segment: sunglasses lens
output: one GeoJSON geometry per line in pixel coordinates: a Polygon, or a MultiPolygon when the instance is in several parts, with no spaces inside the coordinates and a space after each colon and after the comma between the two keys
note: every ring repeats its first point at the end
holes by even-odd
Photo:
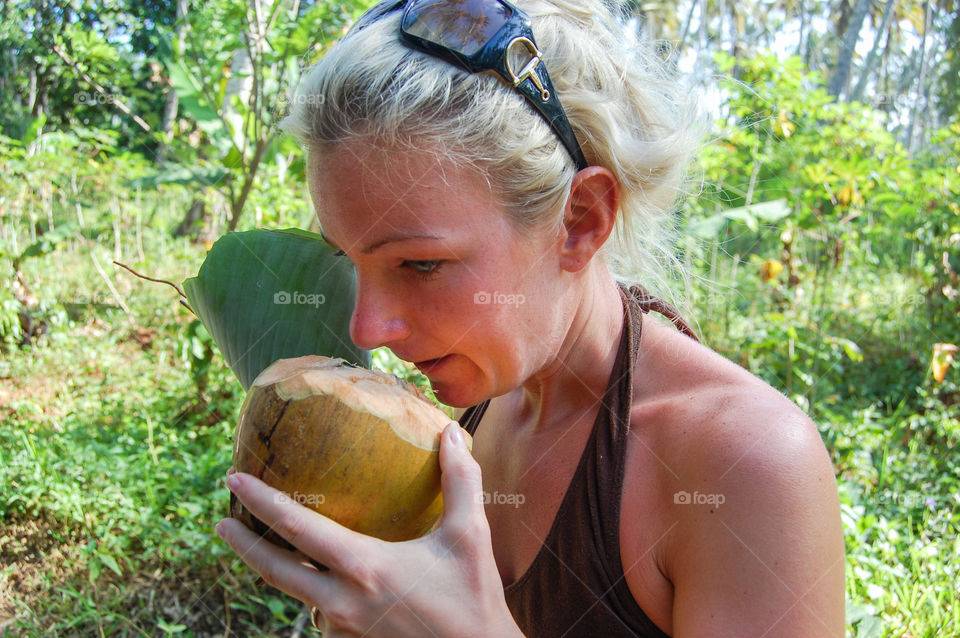
{"type": "Polygon", "coordinates": [[[405,14],[401,29],[409,34],[469,56],[481,50],[506,23],[511,16],[511,9],[497,0],[424,0],[412,2],[405,14]]]}

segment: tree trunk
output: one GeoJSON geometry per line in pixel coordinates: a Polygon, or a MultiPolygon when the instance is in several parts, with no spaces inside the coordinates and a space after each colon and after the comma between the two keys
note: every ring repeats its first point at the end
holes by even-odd
{"type": "MultiPolygon", "coordinates": [[[[158,160],[163,161],[167,156],[169,142],[172,138],[173,127],[178,114],[179,101],[176,89],[171,85],[168,90],[164,111],[162,125],[162,130],[164,142],[158,151],[158,160]]],[[[176,35],[178,47],[178,55],[182,55],[185,44],[185,31],[187,15],[187,0],[177,0],[176,13],[176,35]]]]}
{"type": "Polygon", "coordinates": [[[892,99],[894,94],[892,91],[892,76],[890,68],[890,63],[892,40],[892,26],[888,32],[885,45],[881,55],[878,77],[877,81],[880,93],[887,96],[891,96],[891,100],[887,100],[881,105],[881,110],[888,113],[892,111],[895,105],[896,100],[892,99]]]}
{"type": "Polygon", "coordinates": [[[849,97],[849,101],[860,101],[866,86],[869,77],[872,72],[878,57],[878,53],[881,49],[881,40],[885,35],[887,46],[889,45],[890,37],[888,30],[891,19],[894,12],[894,8],[895,0],[887,0],[883,9],[882,22],[876,33],[875,40],[866,60],[859,80],[855,88],[849,97]]]}
{"type": "Polygon", "coordinates": [[[26,109],[29,112],[33,112],[37,99],[37,73],[35,68],[31,68],[29,72],[28,83],[26,109]]]}
{"type": "Polygon", "coordinates": [[[698,5],[697,2],[692,1],[690,5],[690,9],[686,17],[678,42],[677,51],[678,55],[672,57],[675,61],[677,59],[685,44],[692,21],[692,19],[698,5]]]}
{"type": "Polygon", "coordinates": [[[255,177],[264,154],[273,139],[272,135],[264,140],[259,140],[255,142],[255,151],[252,159],[244,178],[240,193],[236,198],[231,197],[230,216],[228,227],[228,231],[234,231],[237,227],[247,199],[252,188],[255,177]]]}
{"type": "Polygon", "coordinates": [[[806,5],[806,0],[799,0],[799,17],[800,19],[799,34],[796,52],[796,56],[801,56],[804,50],[803,46],[806,29],[807,14],[806,5]]]}
{"type": "Polygon", "coordinates": [[[173,237],[178,237],[187,236],[196,240],[199,234],[201,227],[206,215],[206,211],[204,201],[199,198],[195,198],[191,204],[179,226],[173,231],[173,237]]]}
{"type": "Polygon", "coordinates": [[[703,60],[704,51],[706,50],[708,41],[708,0],[699,0],[700,10],[700,22],[698,30],[698,39],[696,61],[697,70],[702,69],[708,66],[703,60]]]}
{"type": "Polygon", "coordinates": [[[715,0],[718,4],[718,25],[717,32],[716,51],[724,51],[723,43],[726,6],[726,0],[715,0]]]}
{"type": "Polygon", "coordinates": [[[920,51],[920,67],[917,88],[917,93],[909,124],[906,145],[909,153],[912,154],[916,149],[918,136],[915,136],[915,129],[918,118],[921,116],[921,110],[925,105],[926,80],[928,61],[926,54],[926,42],[931,20],[931,8],[929,0],[925,0],[924,5],[924,13],[925,19],[923,32],[921,36],[920,51]]]}
{"type": "Polygon", "coordinates": [[[230,125],[232,129],[232,139],[234,144],[239,151],[244,152],[247,133],[245,129],[246,120],[244,116],[234,105],[234,99],[238,98],[241,103],[249,108],[250,99],[254,83],[254,63],[246,48],[238,48],[234,53],[231,60],[230,75],[225,87],[223,104],[224,118],[230,125]]]}
{"type": "Polygon", "coordinates": [[[834,73],[829,82],[828,93],[838,99],[847,86],[856,45],[859,39],[859,33],[873,0],[858,0],[844,32],[842,44],[839,51],[834,73]]]}

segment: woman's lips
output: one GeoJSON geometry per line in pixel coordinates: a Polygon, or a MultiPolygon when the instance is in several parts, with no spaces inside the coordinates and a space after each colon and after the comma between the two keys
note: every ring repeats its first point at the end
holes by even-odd
{"type": "Polygon", "coordinates": [[[428,375],[432,372],[435,372],[437,368],[443,364],[452,355],[446,355],[439,358],[413,363],[422,372],[428,375]]]}

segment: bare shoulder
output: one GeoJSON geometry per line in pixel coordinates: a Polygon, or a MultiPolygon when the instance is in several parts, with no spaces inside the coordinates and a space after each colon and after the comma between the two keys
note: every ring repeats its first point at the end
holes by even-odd
{"type": "MultiPolygon", "coordinates": [[[[659,571],[672,588],[671,624],[674,635],[764,635],[768,636],[843,635],[843,542],[834,472],[816,426],[798,407],[769,385],[706,348],[662,326],[644,325],[644,350],[638,363],[631,420],[631,443],[625,488],[643,497],[642,504],[624,497],[624,514],[656,513],[658,541],[654,551],[659,571]]],[[[650,544],[652,533],[637,533],[635,541],[650,544]]]]}
{"type": "Polygon", "coordinates": [[[719,472],[714,481],[744,472],[762,475],[772,472],[780,476],[812,468],[829,470],[829,460],[816,426],[808,416],[786,397],[765,382],[706,347],[666,327],[647,320],[644,327],[644,348],[637,362],[631,418],[635,433],[658,450],[666,464],[678,474],[688,474],[691,481],[709,481],[712,473],[719,472]]]}

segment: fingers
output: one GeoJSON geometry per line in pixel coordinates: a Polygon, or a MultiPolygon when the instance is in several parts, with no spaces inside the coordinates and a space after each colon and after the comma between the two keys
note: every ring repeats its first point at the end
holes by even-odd
{"type": "Polygon", "coordinates": [[[363,545],[373,541],[342,526],[331,520],[295,502],[285,494],[267,485],[253,476],[243,473],[234,473],[227,478],[227,486],[253,515],[303,553],[338,572],[347,573],[356,568],[357,560],[366,553],[363,545]]]}
{"type": "Polygon", "coordinates": [[[321,573],[311,566],[301,554],[279,548],[250,530],[238,520],[229,518],[220,521],[216,527],[217,533],[240,557],[245,563],[262,576],[263,580],[272,586],[298,599],[318,603],[335,599],[338,584],[332,576],[321,573]]]}
{"type": "Polygon", "coordinates": [[[484,518],[481,474],[480,467],[468,449],[459,425],[453,421],[444,431],[441,441],[440,454],[441,480],[444,504],[444,515],[440,526],[456,533],[467,533],[476,515],[484,518]]]}

